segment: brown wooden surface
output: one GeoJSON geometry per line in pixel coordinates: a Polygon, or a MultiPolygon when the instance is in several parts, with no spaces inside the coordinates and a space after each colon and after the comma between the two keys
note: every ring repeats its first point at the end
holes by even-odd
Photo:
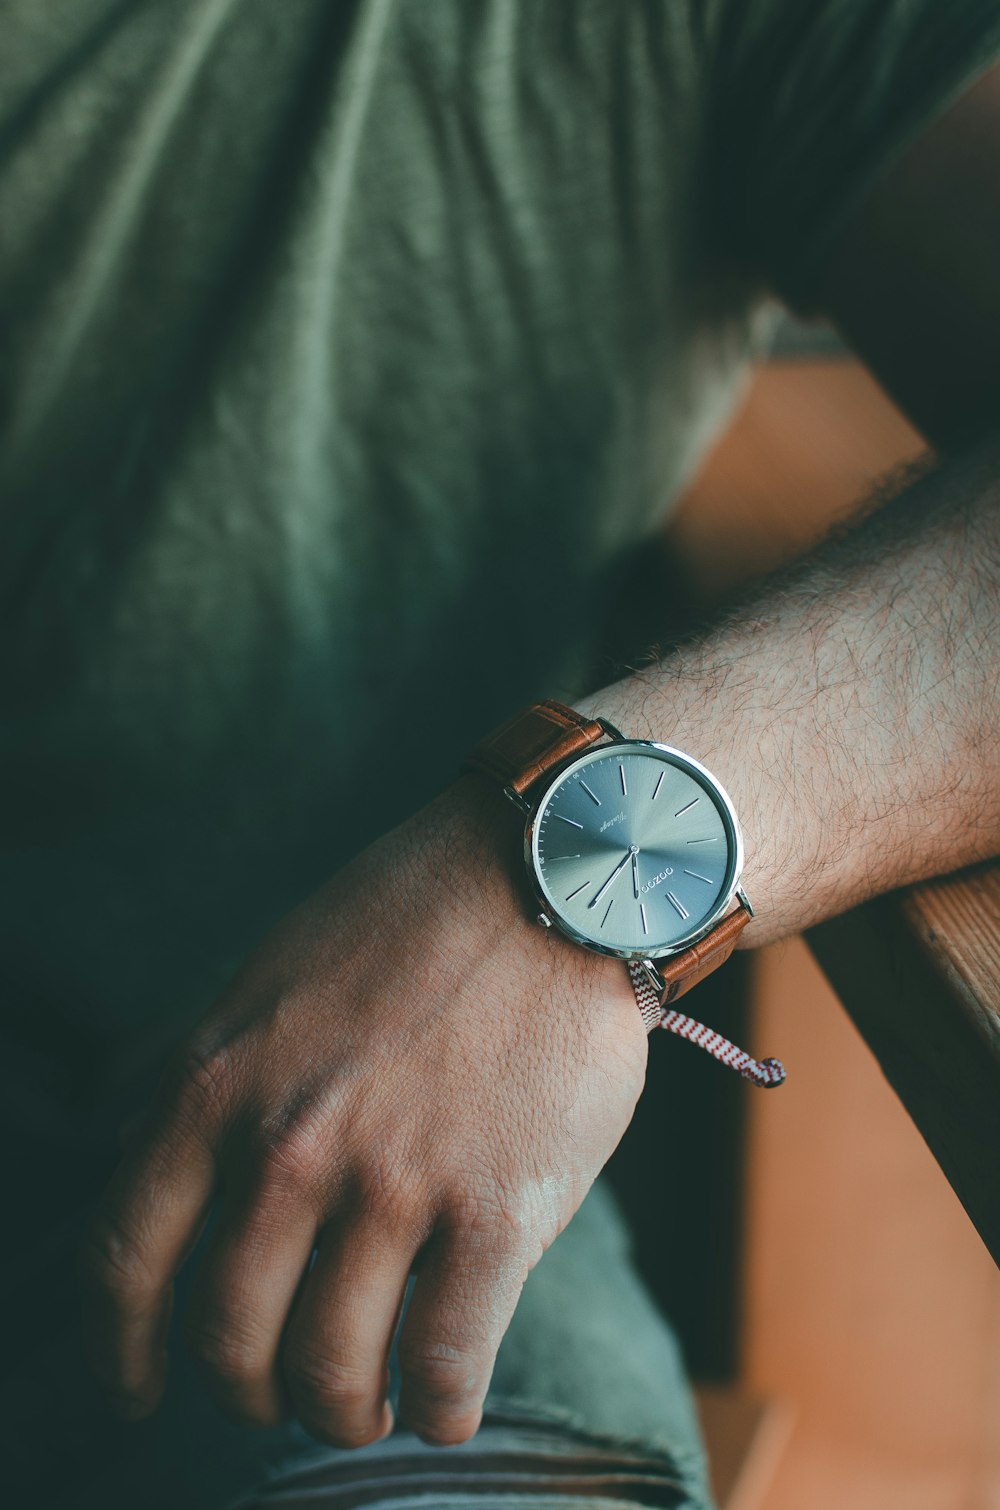
{"type": "Polygon", "coordinates": [[[996,1261],[1000,1261],[1000,868],[994,863],[881,899],[811,931],[808,940],[823,969],[941,1165],[996,1261]]]}
{"type": "MultiPolygon", "coordinates": [[[[849,1012],[947,1174],[995,1258],[1000,1261],[1000,929],[997,913],[1000,866],[995,864],[969,876],[931,882],[859,910],[810,933],[810,941],[849,1012]]],[[[828,358],[775,361],[760,372],[747,404],[693,486],[670,532],[670,542],[709,598],[798,554],[854,509],[879,476],[913,461],[924,449],[921,439],[856,360],[828,358]]]]}
{"type": "Polygon", "coordinates": [[[751,1396],[785,1400],[792,1412],[791,1431],[761,1508],[767,1510],[1000,1510],[1000,1275],[936,1160],[803,940],[795,938],[756,953],[752,1048],[779,1049],[790,1071],[787,1086],[766,1095],[748,1092],[747,1180],[741,1385],[751,1396]]]}
{"type": "MultiPolygon", "coordinates": [[[[1000,1280],[996,1267],[914,1122],[802,939],[752,952],[752,1050],[780,1054],[789,1069],[789,1083],[777,1093],[745,1097],[745,1227],[742,1234],[741,1387],[751,1398],[783,1400],[791,1413],[786,1442],[759,1503],[768,1510],[1000,1510],[1000,1280]]],[[[920,453],[921,441],[857,361],[801,359],[768,363],[757,376],[745,405],[692,487],[669,533],[670,553],[706,598],[801,551],[862,499],[877,476],[920,453]]],[[[896,1063],[912,1037],[925,1055],[941,1034],[946,1048],[910,1069],[939,1127],[947,1109],[961,1143],[952,1159],[982,1173],[985,1190],[995,1159],[974,1156],[968,1081],[932,1090],[931,1069],[955,1066],[958,1045],[977,1086],[994,1074],[992,1052],[979,1047],[996,1029],[963,992],[984,994],[998,974],[990,947],[971,937],[967,900],[954,901],[965,880],[948,880],[881,902],[842,921],[840,964],[855,958],[851,933],[886,911],[910,943],[903,956],[930,996],[930,1028],[916,1025],[917,1009],[898,977],[890,977],[894,1004],[870,1002],[873,1023],[894,1025],[896,1063]],[[951,971],[959,980],[939,991],[938,980],[951,971]]],[[[880,926],[871,944],[885,965],[888,936],[880,926]]],[[[856,1014],[861,1011],[863,981],[856,992],[843,987],[856,1014]]],[[[986,1119],[997,1095],[972,1097],[986,1119]]],[[[881,1040],[870,1023],[864,1030],[877,1054],[881,1040]]],[[[913,1112],[916,1094],[896,1075],[913,1112]]],[[[978,1142],[993,1136],[980,1125],[978,1142]]]]}

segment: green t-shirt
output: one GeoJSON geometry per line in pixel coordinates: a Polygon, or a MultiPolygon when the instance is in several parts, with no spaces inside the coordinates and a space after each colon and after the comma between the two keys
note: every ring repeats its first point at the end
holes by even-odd
{"type": "Polygon", "coordinates": [[[570,692],[580,646],[595,629],[611,575],[656,523],[727,413],[774,286],[805,304],[835,229],[888,160],[1000,50],[1000,13],[990,0],[123,0],[2,0],[0,72],[0,393],[2,795],[0,970],[12,1032],[30,1032],[37,1007],[101,1041],[201,1010],[260,930],[350,854],[448,780],[471,740],[533,695],[570,692]]]}

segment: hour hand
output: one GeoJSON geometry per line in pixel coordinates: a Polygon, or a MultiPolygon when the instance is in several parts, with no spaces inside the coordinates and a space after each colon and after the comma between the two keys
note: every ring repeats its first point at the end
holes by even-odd
{"type": "Polygon", "coordinates": [[[630,848],[588,905],[588,908],[593,908],[600,901],[616,878],[629,862],[633,854],[634,846],[630,848]]]}
{"type": "Polygon", "coordinates": [[[632,868],[632,874],[635,900],[639,900],[640,895],[639,879],[638,872],[637,858],[639,850],[633,846],[631,850],[632,868]]]}

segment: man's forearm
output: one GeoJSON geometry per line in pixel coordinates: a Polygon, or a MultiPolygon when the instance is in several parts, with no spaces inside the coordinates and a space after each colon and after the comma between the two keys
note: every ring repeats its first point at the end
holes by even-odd
{"type": "Polygon", "coordinates": [[[765,942],[842,910],[868,896],[1000,853],[1000,444],[995,442],[922,477],[785,572],[773,576],[711,633],[585,702],[635,735],[672,741],[704,761],[728,787],[743,821],[747,852],[746,879],[759,915],[749,942],[765,942]]]}

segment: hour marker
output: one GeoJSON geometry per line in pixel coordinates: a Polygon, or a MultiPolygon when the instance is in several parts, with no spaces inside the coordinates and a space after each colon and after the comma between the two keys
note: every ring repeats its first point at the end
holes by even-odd
{"type": "Polygon", "coordinates": [[[697,797],[677,811],[674,816],[679,817],[695,805],[701,799],[697,797]]]}
{"type": "Polygon", "coordinates": [[[655,800],[658,794],[661,785],[665,775],[665,771],[661,771],[658,777],[652,796],[652,800],[655,800]]]}
{"type": "Polygon", "coordinates": [[[550,857],[553,863],[556,861],[581,858],[579,854],[566,855],[562,855],[550,857]]]}
{"type": "Polygon", "coordinates": [[[645,904],[640,904],[640,909],[642,920],[644,933],[648,934],[649,931],[646,913],[645,904]]]}
{"type": "Polygon", "coordinates": [[[668,891],[666,894],[669,900],[683,920],[687,919],[690,915],[688,911],[672,892],[668,891]]]}
{"type": "Polygon", "coordinates": [[[718,836],[712,836],[704,838],[691,839],[686,842],[689,844],[698,844],[712,842],[717,842],[718,836]]]}
{"type": "Polygon", "coordinates": [[[619,763],[619,770],[623,795],[627,795],[627,789],[626,778],[623,764],[619,763]]]}
{"type": "Polygon", "coordinates": [[[713,884],[710,878],[705,877],[699,873],[693,871],[689,869],[685,869],[683,873],[687,874],[708,884],[713,884]]]}
{"type": "Polygon", "coordinates": [[[614,897],[609,902],[601,923],[602,928],[607,920],[609,914],[613,905],[614,897]]]}
{"type": "Polygon", "coordinates": [[[570,825],[582,830],[584,825],[559,813],[555,813],[553,816],[570,825]]]}
{"type": "Polygon", "coordinates": [[[567,902],[572,899],[586,888],[590,884],[589,879],[565,898],[567,902]]]}
{"type": "Polygon", "coordinates": [[[593,801],[596,805],[600,806],[601,804],[600,800],[585,782],[581,781],[580,783],[581,787],[593,801]]]}

